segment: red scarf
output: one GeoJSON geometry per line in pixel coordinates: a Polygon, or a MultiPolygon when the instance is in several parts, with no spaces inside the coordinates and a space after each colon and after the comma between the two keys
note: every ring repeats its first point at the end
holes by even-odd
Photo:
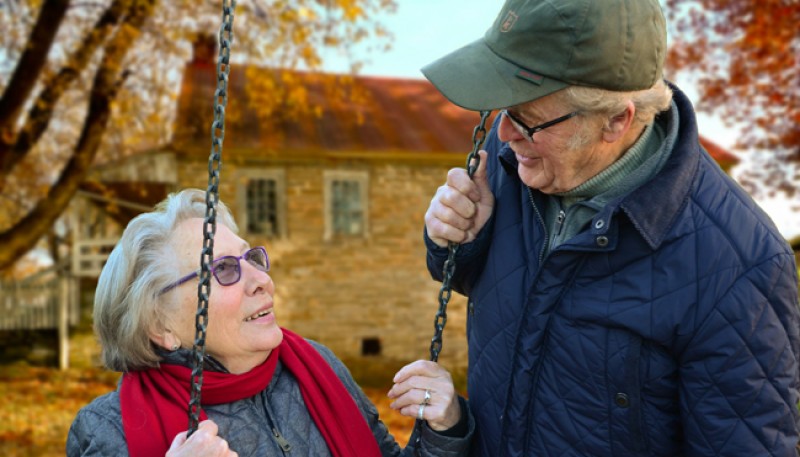
{"type": "MultiPolygon", "coordinates": [[[[202,405],[213,405],[227,403],[250,397],[264,390],[270,382],[278,360],[296,377],[310,415],[321,433],[334,457],[356,457],[381,455],[376,441],[354,400],[329,365],[311,345],[294,333],[283,328],[283,342],[273,350],[265,362],[246,373],[240,375],[215,372],[203,372],[202,405]]],[[[123,428],[131,457],[164,456],[175,436],[188,428],[188,405],[191,393],[191,369],[183,366],[162,364],[160,368],[124,373],[120,389],[120,397],[123,428]]],[[[200,410],[200,421],[207,419],[206,411],[200,410]]],[[[230,443],[234,449],[237,443],[230,443]]]]}

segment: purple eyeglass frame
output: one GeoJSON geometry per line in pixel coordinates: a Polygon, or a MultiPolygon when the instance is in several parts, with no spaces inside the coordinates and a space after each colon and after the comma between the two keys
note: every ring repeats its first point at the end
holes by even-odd
{"type": "MultiPolygon", "coordinates": [[[[266,263],[264,270],[260,270],[259,266],[257,266],[251,263],[250,264],[261,271],[268,272],[270,269],[270,262],[265,247],[261,246],[257,246],[248,250],[240,256],[222,256],[212,262],[211,271],[219,284],[223,286],[229,286],[238,282],[241,278],[241,260],[248,256],[252,251],[259,250],[263,253],[266,263]],[[236,280],[227,284],[220,281],[216,274],[215,267],[216,264],[221,261],[228,258],[235,259],[237,262],[239,274],[236,280]]],[[[177,287],[199,275],[201,270],[196,270],[162,289],[159,294],[163,294],[177,287]]]]}

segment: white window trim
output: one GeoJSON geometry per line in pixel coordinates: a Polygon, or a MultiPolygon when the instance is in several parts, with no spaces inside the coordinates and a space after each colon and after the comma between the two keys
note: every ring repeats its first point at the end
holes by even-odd
{"type": "Polygon", "coordinates": [[[235,176],[236,188],[237,222],[241,231],[246,235],[257,236],[267,236],[263,234],[251,233],[246,230],[249,225],[247,210],[247,182],[252,179],[271,179],[275,181],[276,187],[276,195],[277,199],[276,206],[278,225],[277,232],[274,236],[278,238],[286,238],[287,232],[286,195],[285,170],[274,168],[243,168],[236,171],[235,176]]]}
{"type": "Polygon", "coordinates": [[[324,190],[323,188],[324,202],[324,221],[325,225],[323,239],[328,242],[334,238],[333,227],[332,200],[332,186],[334,181],[355,181],[359,183],[360,197],[363,207],[363,232],[360,237],[367,238],[370,230],[369,223],[369,203],[368,196],[369,176],[367,171],[335,170],[325,170],[323,174],[324,190]]]}

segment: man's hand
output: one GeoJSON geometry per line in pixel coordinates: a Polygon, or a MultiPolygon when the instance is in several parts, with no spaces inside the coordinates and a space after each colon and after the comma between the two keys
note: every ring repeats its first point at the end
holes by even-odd
{"type": "Polygon", "coordinates": [[[492,213],[495,200],[489,187],[486,171],[487,151],[479,151],[480,163],[471,180],[465,168],[455,168],[450,170],[445,184],[438,188],[425,215],[425,222],[428,236],[436,244],[441,247],[446,247],[449,241],[461,244],[473,241],[492,213]]]}

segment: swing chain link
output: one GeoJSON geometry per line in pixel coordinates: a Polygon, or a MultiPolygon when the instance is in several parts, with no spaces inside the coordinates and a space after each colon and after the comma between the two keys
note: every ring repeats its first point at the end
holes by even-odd
{"type": "MultiPolygon", "coordinates": [[[[448,242],[448,256],[443,267],[443,280],[438,296],[439,308],[434,321],[434,335],[431,341],[430,350],[431,361],[437,362],[443,343],[442,337],[447,318],[446,309],[452,295],[452,287],[451,283],[456,267],[455,258],[460,244],[453,242],[448,242]]],[[[478,153],[487,135],[485,124],[492,111],[480,111],[480,123],[474,127],[472,137],[473,147],[466,160],[466,167],[469,177],[472,179],[480,163],[480,157],[478,153]]],[[[421,427],[423,420],[418,418],[415,423],[415,457],[421,457],[421,427]]]]}
{"type": "Polygon", "coordinates": [[[206,195],[206,210],[203,228],[204,234],[198,289],[198,305],[195,317],[195,337],[192,354],[193,366],[191,376],[191,397],[188,408],[189,422],[187,438],[197,430],[201,408],[201,391],[203,380],[203,369],[205,354],[205,343],[208,320],[208,302],[211,290],[211,265],[213,261],[213,247],[216,228],[216,209],[219,199],[219,185],[224,135],[225,109],[228,99],[228,87],[230,67],[230,47],[233,40],[233,19],[236,0],[222,0],[222,22],[219,33],[219,57],[217,65],[217,86],[214,96],[214,120],[211,127],[212,145],[208,165],[208,185],[206,195]]]}
{"type": "MultiPolygon", "coordinates": [[[[452,288],[451,283],[455,270],[455,258],[459,247],[459,243],[448,242],[448,256],[444,264],[443,271],[443,281],[438,295],[439,309],[435,317],[434,326],[434,335],[431,341],[430,350],[431,361],[437,362],[443,343],[442,336],[447,318],[446,310],[452,294],[452,288]]],[[[472,178],[479,165],[480,159],[478,152],[484,141],[486,136],[486,132],[485,123],[491,111],[480,111],[481,117],[480,122],[473,130],[472,138],[473,144],[472,151],[468,154],[466,162],[466,167],[469,177],[472,178]]]]}

